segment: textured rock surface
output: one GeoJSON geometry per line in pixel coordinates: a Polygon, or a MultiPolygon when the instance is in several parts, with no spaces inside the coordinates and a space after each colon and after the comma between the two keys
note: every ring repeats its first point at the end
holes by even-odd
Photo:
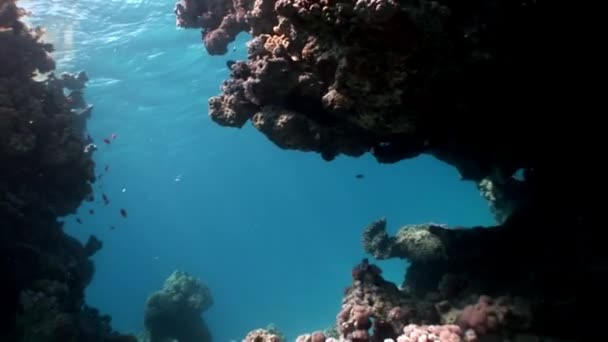
{"type": "Polygon", "coordinates": [[[183,342],[212,342],[212,336],[201,314],[213,304],[211,293],[208,287],[186,273],[179,271],[175,271],[166,280],[163,289],[152,294],[148,299],[146,305],[144,322],[148,333],[150,342],[161,342],[174,339],[183,342]]]}
{"type": "Polygon", "coordinates": [[[83,91],[87,78],[85,72],[77,75],[64,74],[57,77],[51,73],[56,66],[49,54],[52,50],[51,45],[40,42],[41,30],[28,28],[18,19],[23,13],[12,0],[0,0],[0,271],[2,278],[0,285],[0,339],[4,341],[69,342],[136,341],[133,337],[119,335],[111,330],[109,316],[100,315],[98,311],[85,305],[84,290],[93,277],[94,267],[90,257],[102,247],[101,241],[91,235],[85,246],[65,234],[57,218],[75,211],[80,203],[91,196],[91,183],[95,181],[91,156],[94,149],[85,133],[86,122],[93,108],[84,102],[83,91]],[[36,82],[33,77],[39,75],[36,82]]]}
{"type": "Polygon", "coordinates": [[[544,81],[539,73],[542,54],[535,41],[540,33],[535,21],[538,15],[535,3],[518,4],[508,1],[475,2],[366,0],[308,0],[254,1],[184,0],[176,5],[177,24],[183,27],[203,29],[203,40],[209,54],[225,54],[227,46],[239,32],[248,31],[251,35],[248,60],[233,65],[231,78],[222,87],[222,94],[210,100],[211,116],[218,124],[239,127],[256,116],[272,121],[288,120],[286,116],[268,115],[287,112],[289,119],[299,123],[261,131],[282,148],[319,151],[328,160],[341,153],[357,156],[371,150],[381,162],[393,162],[426,151],[458,165],[465,177],[480,180],[497,164],[508,172],[517,167],[525,167],[536,152],[529,148],[545,121],[531,122],[526,116],[539,105],[536,89],[544,81]]]}
{"type": "MultiPolygon", "coordinates": [[[[471,304],[472,298],[482,294],[494,297],[510,297],[502,303],[512,301],[518,303],[525,302],[529,315],[534,316],[534,325],[520,327],[524,332],[527,328],[536,333],[568,337],[577,336],[577,326],[566,323],[574,320],[580,296],[578,285],[587,265],[572,256],[581,254],[573,243],[577,239],[567,234],[554,234],[550,229],[566,229],[557,221],[539,221],[535,217],[512,218],[503,225],[494,227],[478,227],[470,229],[445,227],[434,224],[407,226],[400,229],[394,237],[386,234],[386,220],[382,219],[370,224],[363,232],[363,248],[378,259],[403,258],[411,262],[402,287],[415,299],[434,299],[437,311],[442,314],[444,324],[456,323],[454,315],[453,307],[471,304]]],[[[480,299],[481,305],[490,303],[480,299]]]]}
{"type": "Polygon", "coordinates": [[[539,2],[501,0],[456,2],[444,0],[279,0],[182,0],[176,6],[177,26],[202,29],[203,42],[211,55],[223,54],[239,32],[249,32],[248,59],[232,64],[230,78],[221,85],[221,94],[209,99],[210,118],[222,126],[241,127],[249,121],[280,148],[319,152],[324,159],[331,160],[339,154],[354,156],[372,153],[380,163],[390,163],[428,153],[456,167],[464,180],[475,181],[500,222],[541,193],[559,191],[563,196],[544,197],[553,212],[581,212],[588,203],[574,202],[589,196],[590,190],[582,189],[574,179],[595,179],[593,163],[580,152],[594,146],[597,135],[591,133],[590,116],[584,110],[557,120],[554,114],[561,103],[555,99],[564,93],[558,74],[545,62],[562,56],[563,44],[541,25],[539,2]],[[521,168],[525,181],[514,181],[512,175],[521,168]]]}
{"type": "MultiPolygon", "coordinates": [[[[573,337],[560,336],[560,327],[550,326],[539,329],[537,318],[538,311],[533,310],[533,306],[530,298],[504,296],[500,297],[492,297],[485,295],[452,297],[448,300],[442,300],[438,295],[428,294],[424,296],[416,296],[406,289],[400,289],[394,284],[385,280],[379,267],[365,259],[352,269],[353,282],[344,292],[341,309],[336,317],[337,332],[330,335],[320,331],[300,335],[295,342],[385,342],[389,341],[406,342],[474,342],[478,341],[515,342],[533,341],[542,342],[571,342],[578,341],[578,335],[573,337]]],[[[243,341],[248,342],[279,342],[277,337],[262,329],[250,332],[243,341]]]]}
{"type": "Polygon", "coordinates": [[[248,333],[245,337],[243,342],[285,342],[285,340],[281,338],[282,337],[267,329],[257,329],[248,333]]]}

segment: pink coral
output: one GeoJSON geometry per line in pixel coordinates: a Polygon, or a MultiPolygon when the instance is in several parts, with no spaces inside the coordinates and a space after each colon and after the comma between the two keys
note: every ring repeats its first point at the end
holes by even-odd
{"type": "Polygon", "coordinates": [[[265,329],[256,329],[256,330],[249,332],[243,341],[244,342],[281,342],[281,338],[278,336],[265,329]]]}
{"type": "Polygon", "coordinates": [[[391,321],[404,321],[408,319],[410,313],[410,309],[406,307],[394,307],[389,311],[388,318],[391,321]]]}
{"type": "Polygon", "coordinates": [[[403,334],[397,338],[397,342],[462,342],[462,331],[458,325],[419,325],[411,324],[403,328],[403,334]]]}
{"type": "Polygon", "coordinates": [[[501,323],[502,319],[502,315],[500,313],[506,310],[499,304],[495,304],[492,298],[488,296],[482,295],[476,304],[466,306],[459,318],[459,324],[466,329],[472,329],[478,334],[482,335],[497,329],[501,323]]]}
{"type": "Polygon", "coordinates": [[[313,333],[311,337],[311,342],[324,342],[326,341],[326,337],[325,334],[319,331],[317,331],[313,333]]]}
{"type": "Polygon", "coordinates": [[[311,334],[306,334],[300,335],[296,338],[296,342],[324,342],[326,341],[326,337],[324,333],[320,331],[316,331],[311,334]]]}
{"type": "Polygon", "coordinates": [[[358,305],[353,308],[352,313],[352,320],[356,329],[367,330],[371,327],[371,322],[370,318],[371,314],[367,308],[363,306],[358,305]]]}
{"type": "Polygon", "coordinates": [[[346,304],[337,316],[338,330],[342,336],[348,336],[355,331],[363,331],[367,332],[371,327],[372,323],[370,318],[372,313],[368,308],[362,305],[356,305],[346,304]]]}
{"type": "Polygon", "coordinates": [[[350,339],[353,341],[368,341],[370,337],[368,331],[366,330],[354,330],[350,336],[350,339]]]}

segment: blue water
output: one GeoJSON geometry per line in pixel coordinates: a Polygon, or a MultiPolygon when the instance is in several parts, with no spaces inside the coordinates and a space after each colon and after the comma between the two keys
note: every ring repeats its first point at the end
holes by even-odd
{"type": "MultiPolygon", "coordinates": [[[[204,314],[216,341],[241,340],[248,331],[275,322],[291,340],[303,332],[325,328],[334,323],[343,288],[350,283],[350,269],[362,258],[361,231],[371,221],[385,215],[393,233],[400,225],[431,221],[457,225],[493,224],[493,219],[473,183],[459,181],[456,170],[428,156],[391,165],[379,165],[369,156],[357,158],[340,157],[328,164],[317,154],[280,150],[248,124],[242,130],[218,127],[207,116],[207,98],[219,93],[220,82],[228,76],[225,60],[245,58],[246,35],[240,36],[226,56],[211,57],[204,51],[198,30],[176,30],[172,1],[81,0],[77,1],[23,0],[19,3],[35,13],[28,21],[47,27],[47,39],[55,44],[59,71],[86,70],[90,79],[85,98],[95,106],[88,130],[100,147],[94,156],[99,174],[107,164],[110,170],[95,186],[97,197],[106,192],[111,202],[107,207],[96,202],[83,204],[75,216],[65,217],[66,231],[82,240],[94,233],[104,241],[104,248],[95,256],[96,276],[87,291],[88,303],[112,315],[114,328],[127,332],[142,332],[144,303],[148,295],[161,287],[166,277],[175,269],[185,270],[210,285],[216,303],[204,314]],[[118,136],[109,146],[100,141],[114,132],[118,136]],[[120,217],[119,208],[128,210],[128,219],[120,217]],[[76,216],[82,218],[82,226],[74,221],[76,216]],[[362,172],[364,180],[353,177],[362,172]]],[[[390,280],[402,281],[405,261],[379,262],[390,280]]]]}

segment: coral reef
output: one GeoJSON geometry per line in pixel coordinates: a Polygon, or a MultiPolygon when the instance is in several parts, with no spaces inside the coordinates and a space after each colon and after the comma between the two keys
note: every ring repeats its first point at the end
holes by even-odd
{"type": "Polygon", "coordinates": [[[276,324],[272,323],[265,328],[263,329],[269,334],[277,336],[281,342],[286,342],[287,340],[285,336],[281,330],[276,324]]]}
{"type": "MultiPolygon", "coordinates": [[[[566,234],[548,234],[540,229],[529,231],[519,229],[522,223],[513,218],[500,226],[484,228],[478,227],[470,229],[446,227],[432,224],[407,226],[401,228],[394,237],[386,233],[386,221],[384,218],[370,224],[363,232],[363,248],[377,259],[402,258],[410,261],[403,288],[412,298],[422,300],[433,298],[437,311],[443,315],[443,323],[449,324],[454,323],[454,303],[471,302],[471,298],[479,298],[477,305],[464,309],[468,327],[478,332],[486,330],[482,325],[497,326],[506,321],[522,330],[567,337],[576,334],[576,327],[565,322],[571,321],[578,304],[579,292],[578,282],[581,278],[582,267],[580,261],[563,252],[571,247],[572,237],[566,234]],[[511,313],[519,313],[514,320],[513,315],[505,318],[502,313],[505,307],[509,307],[511,313]],[[534,326],[529,326],[531,314],[534,318],[534,326]]],[[[522,222],[528,224],[533,222],[529,217],[522,222]]]]}
{"type": "Polygon", "coordinates": [[[4,341],[69,342],[89,341],[93,342],[136,341],[132,337],[119,335],[111,330],[109,316],[102,315],[95,309],[85,306],[84,291],[92,278],[95,269],[90,257],[102,247],[101,241],[92,235],[85,245],[64,233],[58,217],[74,212],[79,205],[92,194],[91,183],[95,181],[92,143],[85,133],[87,120],[93,108],[84,101],[83,92],[87,78],[86,73],[53,75],[55,64],[50,55],[53,46],[41,42],[42,28],[28,28],[19,18],[25,13],[13,0],[0,0],[0,261],[0,303],[0,340],[4,341]]]}
{"type": "Polygon", "coordinates": [[[328,161],[341,153],[355,157],[370,151],[380,162],[393,162],[423,153],[431,153],[459,168],[464,178],[480,181],[497,167],[509,175],[518,167],[529,167],[542,143],[536,136],[546,123],[542,120],[529,120],[528,114],[541,108],[542,100],[536,89],[548,86],[540,74],[543,52],[536,43],[539,36],[538,10],[535,2],[518,3],[502,0],[479,2],[364,0],[255,0],[232,1],[206,0],[181,0],[175,7],[178,27],[201,28],[204,45],[212,56],[223,54],[239,32],[248,32],[253,36],[248,45],[248,60],[234,63],[230,79],[221,86],[222,94],[209,100],[211,118],[221,125],[240,127],[248,120],[279,147],[320,152],[328,161]],[[494,129],[488,121],[496,122],[500,129],[494,129]]]}
{"type": "Polygon", "coordinates": [[[594,144],[594,134],[584,134],[591,122],[585,112],[560,120],[539,118],[540,113],[552,114],[555,96],[548,97],[544,94],[558,94],[552,71],[547,70],[545,61],[561,54],[563,44],[555,45],[539,24],[539,4],[535,1],[514,2],[506,0],[473,1],[421,0],[255,0],[230,1],[210,0],[181,0],[175,7],[178,27],[201,28],[203,43],[211,55],[222,55],[239,32],[250,32],[247,60],[230,63],[231,77],[221,85],[221,94],[209,99],[209,116],[221,126],[240,127],[249,122],[281,148],[317,152],[328,161],[340,154],[357,157],[369,152],[381,163],[390,163],[428,153],[457,168],[462,179],[476,182],[483,196],[488,199],[499,223],[541,195],[552,212],[582,211],[585,204],[573,203],[590,194],[574,180],[596,170],[581,152],[594,144]],[[512,176],[518,170],[524,170],[524,180],[514,180],[512,176]],[[564,196],[550,196],[558,183],[564,196]]]}
{"type": "Polygon", "coordinates": [[[270,329],[257,329],[248,333],[245,337],[243,342],[285,342],[285,339],[270,329]]]}
{"type": "Polygon", "coordinates": [[[144,324],[147,330],[150,342],[162,342],[173,339],[183,342],[212,342],[212,336],[201,314],[213,304],[213,300],[209,288],[185,272],[175,271],[166,280],[163,289],[152,294],[148,299],[146,304],[144,324]]]}
{"type": "MultiPolygon", "coordinates": [[[[525,342],[529,341],[546,342],[572,342],[578,340],[576,336],[564,337],[565,336],[552,337],[559,328],[554,326],[535,331],[538,313],[531,310],[531,299],[505,297],[495,298],[485,295],[463,297],[459,299],[442,300],[436,295],[416,296],[406,289],[400,289],[394,284],[383,279],[381,269],[365,259],[353,268],[353,282],[345,291],[342,302],[342,307],[336,317],[337,329],[337,336],[329,336],[321,330],[297,336],[296,342],[336,342],[340,341],[369,342],[395,341],[400,342],[471,342],[487,341],[506,342],[525,342]]],[[[263,329],[251,331],[243,341],[250,342],[278,341],[278,337],[263,329]]]]}
{"type": "Polygon", "coordinates": [[[241,127],[248,122],[281,148],[317,152],[328,162],[341,154],[356,157],[369,152],[381,163],[392,163],[426,153],[457,168],[462,180],[474,181],[496,217],[498,226],[467,229],[430,224],[406,226],[394,236],[387,235],[385,220],[374,222],[364,234],[365,250],[378,259],[397,257],[411,261],[402,291],[381,281],[381,272],[366,261],[353,270],[354,286],[347,293],[348,300],[337,323],[342,336],[355,340],[398,338],[403,321],[393,322],[387,317],[408,317],[407,323],[421,324],[405,334],[404,340],[423,333],[457,333],[448,327],[430,329],[429,324],[451,324],[455,315],[471,315],[457,323],[462,325],[459,338],[473,340],[492,327],[566,338],[576,335],[573,313],[577,312],[579,283],[588,276],[600,280],[608,262],[600,239],[593,239],[594,218],[599,212],[593,189],[580,181],[602,179],[595,164],[583,151],[597,145],[589,117],[584,110],[557,120],[553,110],[559,89],[546,62],[561,54],[563,43],[556,44],[543,28],[539,3],[534,1],[360,0],[248,0],[227,2],[216,0],[182,0],[176,5],[177,26],[202,29],[202,40],[210,55],[223,54],[239,32],[250,32],[247,60],[230,63],[230,78],[221,84],[221,94],[209,99],[209,116],[221,126],[241,127]],[[378,334],[369,335],[368,328],[379,322],[378,334]],[[519,180],[514,176],[520,169],[524,176],[519,180]]]}

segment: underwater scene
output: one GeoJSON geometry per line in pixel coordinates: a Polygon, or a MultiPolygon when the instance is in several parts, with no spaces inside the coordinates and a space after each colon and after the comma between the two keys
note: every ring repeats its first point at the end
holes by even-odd
{"type": "Polygon", "coordinates": [[[544,75],[548,48],[538,21],[542,13],[536,0],[71,0],[0,0],[0,333],[1,342],[586,342],[578,325],[580,280],[608,270],[599,256],[603,244],[592,236],[590,218],[595,210],[587,183],[588,160],[578,152],[587,146],[584,117],[570,114],[562,121],[539,90],[558,86],[544,75]]]}

